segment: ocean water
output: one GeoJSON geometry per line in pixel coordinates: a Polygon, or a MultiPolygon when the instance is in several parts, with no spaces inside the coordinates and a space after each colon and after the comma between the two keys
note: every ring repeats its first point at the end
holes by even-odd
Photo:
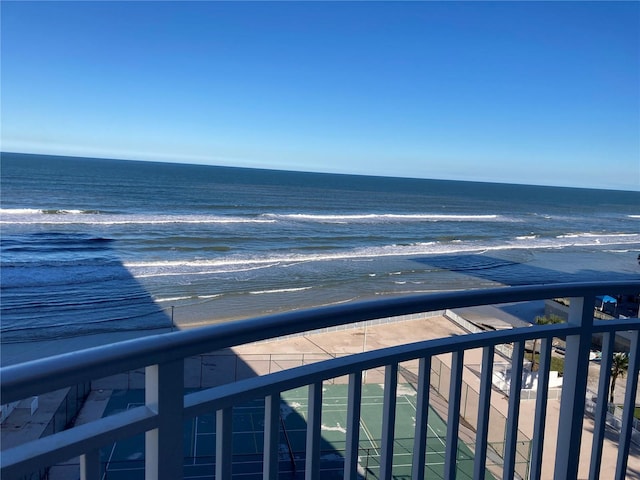
{"type": "Polygon", "coordinates": [[[640,192],[630,192],[289,172],[205,166],[3,153],[1,160],[1,310],[0,339],[5,343],[116,331],[198,325],[315,306],[390,296],[449,290],[568,281],[640,279],[640,192]]]}

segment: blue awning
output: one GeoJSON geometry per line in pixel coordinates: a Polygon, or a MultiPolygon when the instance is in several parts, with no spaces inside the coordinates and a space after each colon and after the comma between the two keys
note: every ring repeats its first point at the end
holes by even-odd
{"type": "Polygon", "coordinates": [[[613,297],[606,295],[604,296],[598,296],[597,299],[601,301],[603,304],[606,303],[612,303],[617,304],[617,300],[613,297]]]}

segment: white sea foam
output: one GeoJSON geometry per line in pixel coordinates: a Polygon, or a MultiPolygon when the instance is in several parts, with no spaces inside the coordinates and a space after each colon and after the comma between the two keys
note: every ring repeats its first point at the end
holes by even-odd
{"type": "Polygon", "coordinates": [[[94,212],[87,212],[82,210],[74,209],[63,209],[61,210],[56,210],[51,212],[47,211],[43,212],[48,214],[49,213],[62,214],[66,215],[68,214],[73,215],[88,213],[96,213],[94,212]]]}
{"type": "Polygon", "coordinates": [[[369,221],[481,221],[500,220],[505,218],[498,215],[491,214],[485,215],[457,215],[453,214],[449,215],[437,214],[354,214],[336,215],[314,214],[264,214],[263,217],[280,219],[310,221],[329,222],[338,222],[342,223],[346,222],[369,221]]]}
{"type": "Polygon", "coordinates": [[[274,223],[278,220],[263,218],[230,216],[218,215],[145,215],[131,214],[127,215],[119,214],[105,214],[92,211],[72,209],[58,210],[16,209],[1,209],[0,214],[6,216],[0,222],[4,224],[30,224],[49,225],[72,224],[99,225],[109,226],[114,225],[158,225],[181,224],[229,224],[252,223],[263,224],[274,223]]]}
{"type": "Polygon", "coordinates": [[[265,220],[230,218],[202,219],[182,219],[178,218],[162,219],[113,220],[88,220],[75,218],[73,219],[60,220],[34,221],[25,220],[17,221],[8,221],[4,220],[0,221],[1,224],[26,225],[30,224],[49,225],[72,224],[81,225],[79,224],[94,225],[152,225],[175,224],[227,224],[250,223],[272,223],[271,221],[265,220]]]}
{"type": "Polygon", "coordinates": [[[156,299],[157,302],[176,302],[186,300],[199,300],[216,298],[222,296],[222,294],[215,294],[211,295],[188,296],[161,298],[156,299]]]}
{"type": "MultiPolygon", "coordinates": [[[[216,273],[231,273],[262,268],[261,264],[267,264],[267,267],[277,265],[286,257],[252,258],[227,257],[227,258],[204,260],[186,260],[147,261],[129,262],[124,262],[124,266],[132,268],[162,268],[185,267],[194,268],[245,265],[257,265],[259,266],[247,267],[242,269],[232,268],[234,269],[216,271],[216,273]]],[[[288,257],[294,262],[298,257],[288,257]]]]}
{"type": "Polygon", "coordinates": [[[274,289],[268,290],[254,291],[248,292],[251,294],[256,295],[260,294],[283,293],[288,293],[300,291],[303,291],[311,289],[313,287],[299,287],[295,288],[274,289]]]}
{"type": "Polygon", "coordinates": [[[640,238],[640,234],[630,233],[613,233],[609,234],[601,233],[579,232],[577,233],[570,233],[556,236],[560,239],[567,238],[595,238],[599,239],[614,238],[640,238]]]}
{"type": "MultiPolygon", "coordinates": [[[[493,244],[477,241],[453,242],[420,243],[408,245],[392,245],[376,247],[355,248],[347,251],[311,254],[291,254],[256,256],[231,256],[202,260],[191,260],[125,262],[125,266],[138,278],[157,276],[221,274],[276,267],[281,268],[305,262],[338,261],[344,260],[353,261],[367,260],[384,257],[432,255],[471,253],[484,253],[492,251],[516,250],[555,249],[570,247],[609,246],[640,245],[640,234],[632,234],[598,235],[594,234],[582,235],[569,234],[551,238],[530,238],[508,242],[493,244]]],[[[401,275],[400,271],[389,272],[389,275],[401,275]]],[[[257,293],[268,293],[273,291],[265,290],[257,293]]]]}
{"type": "Polygon", "coordinates": [[[94,210],[72,209],[44,209],[22,208],[16,208],[12,209],[0,208],[0,215],[41,215],[41,216],[66,215],[98,214],[98,212],[94,210]]]}
{"type": "Polygon", "coordinates": [[[281,264],[279,262],[267,262],[263,265],[248,267],[242,267],[248,262],[243,262],[239,263],[234,267],[227,264],[222,268],[213,268],[217,265],[205,265],[204,262],[186,262],[152,262],[124,263],[125,267],[131,268],[137,271],[141,269],[142,271],[136,274],[136,278],[147,278],[171,276],[202,275],[240,273],[255,270],[270,268],[281,264]],[[209,269],[201,269],[204,267],[209,267],[209,269]],[[158,269],[159,265],[163,268],[158,269]],[[169,268],[173,270],[166,270],[169,268]]]}
{"type": "Polygon", "coordinates": [[[0,209],[0,214],[18,218],[2,221],[7,224],[62,224],[66,223],[96,225],[115,225],[138,224],[144,225],[175,224],[274,223],[283,220],[347,223],[352,222],[381,222],[450,221],[454,222],[473,221],[509,221],[507,218],[493,214],[484,215],[404,214],[362,214],[340,215],[306,214],[264,214],[258,217],[239,217],[219,215],[140,215],[132,214],[126,215],[101,213],[96,211],[69,208],[65,209],[48,210],[27,208],[18,208],[14,209],[0,209]]]}
{"type": "Polygon", "coordinates": [[[25,208],[8,209],[4,208],[0,208],[0,215],[29,215],[42,214],[42,210],[37,209],[25,208]]]}
{"type": "Polygon", "coordinates": [[[184,300],[189,300],[194,298],[191,296],[181,296],[179,297],[159,298],[155,300],[158,302],[174,302],[184,300]]]}

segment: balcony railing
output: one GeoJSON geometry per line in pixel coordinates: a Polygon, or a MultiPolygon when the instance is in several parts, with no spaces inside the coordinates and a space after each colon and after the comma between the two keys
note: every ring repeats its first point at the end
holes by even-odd
{"type": "MultiPolygon", "coordinates": [[[[554,468],[554,479],[577,479],[581,445],[590,350],[594,333],[604,334],[599,392],[607,392],[616,331],[630,331],[630,358],[616,466],[608,465],[618,480],[623,480],[627,472],[639,368],[639,319],[594,321],[594,300],[597,295],[636,295],[640,290],[640,281],[515,287],[413,296],[349,304],[287,313],[133,340],[2,368],[0,373],[3,404],[139,368],[145,368],[145,403],[140,406],[1,452],[1,478],[14,479],[79,456],[81,479],[94,480],[101,478],[100,449],[121,440],[145,434],[145,479],[178,479],[183,477],[183,421],[198,415],[216,413],[215,480],[231,479],[234,473],[232,415],[234,407],[255,398],[264,398],[264,450],[262,458],[263,479],[279,479],[280,394],[299,387],[309,387],[304,475],[308,479],[321,478],[321,426],[323,381],[348,375],[348,394],[344,478],[358,478],[359,428],[363,371],[382,367],[385,372],[379,478],[393,479],[394,433],[398,371],[400,363],[418,359],[417,400],[411,464],[411,479],[424,479],[431,361],[437,355],[452,354],[444,459],[444,478],[453,479],[457,473],[461,392],[465,352],[475,348],[483,351],[476,437],[473,447],[473,478],[484,479],[487,471],[488,415],[491,402],[493,360],[497,345],[512,345],[512,369],[502,467],[497,476],[508,480],[516,477],[519,407],[525,342],[541,338],[539,382],[528,478],[540,479],[548,399],[547,394],[552,341],[556,337],[566,338],[565,366],[554,468]],[[566,323],[469,334],[423,341],[336,358],[185,394],[184,385],[184,361],[189,357],[257,341],[380,318],[464,307],[548,299],[556,297],[570,297],[569,319],[566,323]]],[[[607,395],[600,393],[596,403],[589,479],[600,478],[607,409],[607,395]]]]}

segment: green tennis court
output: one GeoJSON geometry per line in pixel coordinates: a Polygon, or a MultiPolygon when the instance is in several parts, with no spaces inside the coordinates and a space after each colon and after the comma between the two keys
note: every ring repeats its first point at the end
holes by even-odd
{"type": "MultiPolygon", "coordinates": [[[[259,399],[233,408],[233,438],[234,478],[251,479],[262,479],[262,463],[264,416],[264,399],[259,399]]],[[[306,439],[307,387],[283,393],[281,406],[280,455],[280,479],[303,479],[306,439]]],[[[346,437],[347,385],[325,385],[323,389],[321,461],[321,475],[323,479],[343,478],[344,456],[346,437]]],[[[359,467],[360,478],[379,479],[379,466],[383,409],[383,389],[380,384],[363,384],[361,409],[359,467]]],[[[196,417],[185,422],[184,431],[184,479],[213,479],[215,468],[215,413],[196,417]]],[[[411,478],[411,461],[416,406],[416,391],[408,384],[400,384],[398,388],[393,466],[393,478],[398,479],[411,478]]],[[[144,478],[144,436],[138,436],[117,443],[101,452],[105,480],[131,480],[144,478]]],[[[426,468],[428,478],[443,478],[446,424],[434,411],[430,409],[427,442],[426,468]]],[[[143,390],[115,391],[107,406],[106,415],[142,404],[144,396],[143,390]]],[[[466,445],[460,444],[458,455],[458,478],[472,478],[473,453],[466,445]]]]}

